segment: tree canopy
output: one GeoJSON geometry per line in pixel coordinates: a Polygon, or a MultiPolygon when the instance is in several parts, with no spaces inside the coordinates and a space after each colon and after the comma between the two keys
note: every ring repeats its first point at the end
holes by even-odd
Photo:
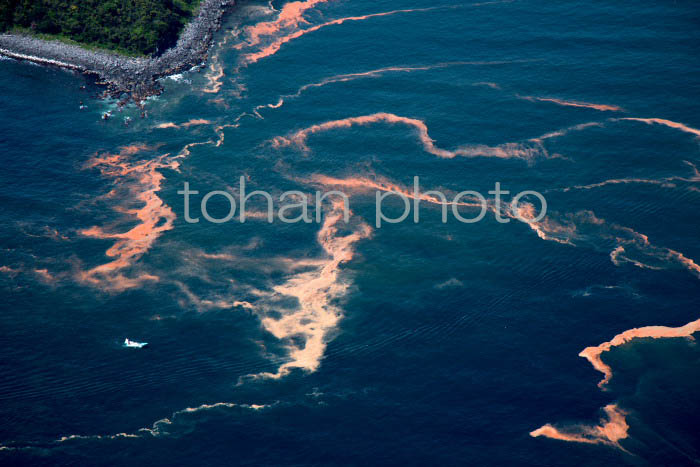
{"type": "Polygon", "coordinates": [[[178,34],[195,12],[200,0],[0,0],[0,31],[18,29],[40,34],[47,34],[73,40],[87,45],[103,47],[133,54],[152,54],[161,52],[175,43],[178,34]]]}

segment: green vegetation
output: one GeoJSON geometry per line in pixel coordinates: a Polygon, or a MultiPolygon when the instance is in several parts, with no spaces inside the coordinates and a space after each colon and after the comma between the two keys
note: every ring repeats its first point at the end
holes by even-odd
{"type": "Polygon", "coordinates": [[[134,55],[151,54],[163,51],[175,43],[178,34],[195,12],[200,0],[0,0],[0,31],[30,32],[40,37],[59,39],[68,42],[74,41],[92,48],[104,48],[134,55]]]}

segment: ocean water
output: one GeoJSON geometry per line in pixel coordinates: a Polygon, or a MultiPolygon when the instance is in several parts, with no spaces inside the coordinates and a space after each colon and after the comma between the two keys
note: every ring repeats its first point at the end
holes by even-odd
{"type": "MultiPolygon", "coordinates": [[[[481,3],[339,0],[241,2],[228,17],[203,68],[161,81],[166,92],[145,102],[146,119],[134,105],[119,111],[114,102],[98,99],[95,82],[76,73],[4,59],[0,62],[0,149],[2,153],[0,231],[0,464],[15,465],[695,465],[700,457],[700,352],[692,337],[700,308],[700,173],[700,9],[695,2],[494,1],[481,3]],[[265,190],[277,199],[284,191],[345,191],[352,212],[346,224],[337,201],[311,205],[321,216],[309,223],[265,222],[262,197],[250,198],[247,222],[206,223],[199,204],[205,192],[227,189],[238,198],[242,176],[248,190],[265,190]],[[483,221],[465,225],[450,215],[444,224],[435,198],[421,197],[420,220],[375,226],[376,192],[412,192],[416,175],[423,190],[440,190],[451,199],[464,189],[483,193],[490,203],[483,221]],[[534,189],[547,199],[547,216],[536,222],[497,222],[490,191],[497,182],[511,194],[534,189]],[[193,189],[191,213],[200,223],[185,221],[183,184],[193,189]],[[123,347],[124,338],[150,343],[141,349],[123,347]]],[[[221,194],[208,203],[209,214],[222,219],[229,210],[221,194]]],[[[404,203],[392,195],[382,204],[387,216],[400,216],[404,203]]],[[[540,203],[531,195],[523,199],[524,212],[540,203]]],[[[461,205],[458,212],[471,218],[480,211],[461,205]]]]}

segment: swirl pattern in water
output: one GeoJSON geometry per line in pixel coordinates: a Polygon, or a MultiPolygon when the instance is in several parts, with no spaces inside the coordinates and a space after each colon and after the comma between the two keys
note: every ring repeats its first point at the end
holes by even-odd
{"type": "Polygon", "coordinates": [[[93,97],[97,89],[78,74],[10,60],[0,62],[3,152],[0,274],[2,349],[0,459],[4,464],[277,465],[415,464],[424,465],[607,465],[618,462],[658,465],[695,465],[699,459],[700,353],[693,337],[700,329],[700,189],[699,10],[693,2],[552,2],[529,0],[428,4],[415,1],[307,0],[287,2],[240,2],[227,17],[204,67],[161,80],[166,92],[145,102],[148,118],[139,118],[140,109],[93,97]],[[268,222],[267,198],[254,190],[268,192],[278,209],[281,195],[309,201],[309,218],[297,223],[268,222]],[[240,205],[242,178],[248,192],[245,221],[206,222],[201,209],[217,220],[228,217],[227,196],[203,197],[210,191],[226,192],[240,205]],[[501,207],[492,191],[496,183],[510,195],[533,190],[546,198],[546,215],[535,221],[540,202],[526,195],[514,211],[501,207]],[[375,223],[379,198],[387,220],[411,212],[402,222],[375,223]],[[189,186],[191,218],[185,211],[184,185],[189,186]]]}

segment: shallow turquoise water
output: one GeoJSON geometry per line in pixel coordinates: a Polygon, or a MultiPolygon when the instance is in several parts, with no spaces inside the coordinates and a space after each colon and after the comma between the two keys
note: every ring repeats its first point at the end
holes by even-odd
{"type": "MultiPolygon", "coordinates": [[[[690,464],[698,459],[698,349],[687,339],[639,339],[602,355],[615,374],[604,391],[596,386],[603,376],[578,354],[629,329],[653,325],[676,327],[696,320],[700,303],[698,217],[699,11],[693,2],[546,2],[530,0],[481,4],[339,1],[295,3],[308,9],[247,1],[229,16],[204,69],[162,81],[166,93],[145,103],[149,118],[94,98],[99,89],[80,75],[9,60],[0,61],[0,147],[3,153],[0,274],[1,312],[0,457],[7,464],[134,463],[153,465],[422,464],[527,465],[690,464]],[[487,194],[497,181],[512,193],[534,189],[546,196],[549,216],[539,224],[497,223],[491,210],[479,224],[440,223],[440,207],[422,202],[421,221],[375,226],[375,190],[410,189],[415,175],[423,187],[453,195],[465,189],[487,194]],[[185,182],[198,191],[192,213],[201,217],[199,202],[207,190],[237,190],[242,175],[251,190],[315,192],[341,188],[350,195],[350,223],[336,221],[333,205],[324,203],[321,222],[287,224],[255,218],[245,222],[187,224],[181,191],[185,182]],[[615,440],[593,434],[608,403],[625,412],[626,436],[615,440]],[[529,435],[546,424],[590,442],[568,442],[529,435]],[[126,337],[150,344],[140,351],[121,346],[126,337]],[[103,122],[99,116],[111,108],[115,117],[103,122]]],[[[228,209],[219,196],[208,204],[211,214],[223,218],[228,209]]],[[[400,215],[401,201],[386,199],[387,214],[400,215]]],[[[260,199],[252,200],[251,212],[260,212],[260,199]]]]}

